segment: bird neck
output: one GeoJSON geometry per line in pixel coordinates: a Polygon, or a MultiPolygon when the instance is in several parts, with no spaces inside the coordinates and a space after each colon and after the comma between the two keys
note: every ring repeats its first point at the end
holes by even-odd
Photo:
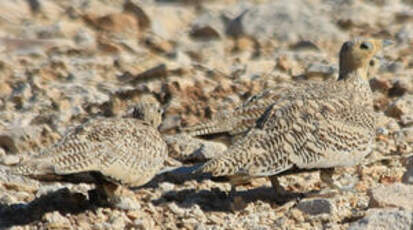
{"type": "Polygon", "coordinates": [[[361,68],[354,69],[340,68],[339,72],[339,76],[338,80],[353,81],[355,81],[359,79],[363,79],[363,80],[367,81],[367,68],[365,68],[361,67],[361,68]]]}
{"type": "Polygon", "coordinates": [[[372,98],[372,92],[368,81],[367,74],[367,70],[365,69],[360,69],[362,68],[351,71],[340,71],[339,80],[339,82],[342,82],[345,88],[346,88],[350,91],[355,95],[357,95],[357,100],[359,104],[362,104],[368,106],[372,106],[373,103],[372,98]]]}

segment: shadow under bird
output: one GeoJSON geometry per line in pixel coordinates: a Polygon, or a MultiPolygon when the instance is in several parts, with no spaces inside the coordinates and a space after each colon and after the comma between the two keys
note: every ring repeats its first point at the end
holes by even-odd
{"type": "MultiPolygon", "coordinates": [[[[257,177],[269,177],[274,188],[278,191],[282,191],[277,178],[279,175],[304,171],[321,170],[321,179],[330,185],[334,185],[331,175],[335,167],[357,166],[371,151],[375,136],[375,121],[372,92],[369,85],[367,73],[370,59],[385,46],[392,44],[387,40],[357,38],[346,42],[342,45],[339,55],[339,76],[337,81],[308,81],[294,87],[288,88],[281,87],[279,93],[268,91],[249,100],[245,104],[252,103],[252,107],[246,106],[241,106],[228,116],[237,119],[236,114],[242,110],[254,110],[254,106],[259,107],[262,114],[256,119],[252,119],[254,124],[251,128],[221,155],[205,163],[195,173],[208,173],[215,177],[226,177],[230,179],[233,191],[235,185],[257,177]],[[254,103],[264,95],[264,99],[272,98],[272,104],[263,108],[268,101],[254,103]]],[[[229,126],[225,128],[237,131],[237,127],[246,126],[229,126]]],[[[245,116],[234,123],[241,121],[245,116]]]]}
{"type": "Polygon", "coordinates": [[[51,147],[44,150],[38,155],[33,157],[10,169],[12,173],[26,176],[43,181],[62,181],[76,183],[91,183],[96,184],[95,196],[98,200],[115,206],[122,198],[124,191],[123,187],[133,187],[142,185],[150,181],[161,168],[167,156],[167,146],[157,129],[161,122],[163,110],[157,100],[152,95],[144,95],[135,108],[132,118],[100,118],[92,120],[74,129],[59,142],[51,147]]]}

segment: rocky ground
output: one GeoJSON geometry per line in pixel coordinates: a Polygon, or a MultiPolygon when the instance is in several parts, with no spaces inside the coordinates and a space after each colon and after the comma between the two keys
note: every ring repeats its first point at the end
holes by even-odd
{"type": "Polygon", "coordinates": [[[258,229],[413,229],[413,2],[409,0],[379,0],[365,1],[343,0],[244,0],[138,0],[134,1],[110,0],[18,0],[14,1],[0,1],[0,163],[0,228],[25,229],[258,229]],[[304,193],[308,196],[303,199],[277,200],[268,180],[262,178],[240,187],[232,200],[225,196],[231,186],[188,174],[193,165],[224,150],[226,146],[220,143],[173,136],[182,127],[212,117],[220,110],[234,107],[253,94],[265,88],[289,81],[322,80],[335,78],[337,74],[337,53],[343,41],[356,36],[364,36],[391,39],[396,43],[371,62],[370,74],[377,78],[371,80],[378,119],[377,141],[373,152],[360,167],[339,169],[335,175],[337,183],[347,186],[354,185],[353,191],[342,192],[332,191],[319,180],[318,172],[281,177],[281,183],[292,194],[304,193]],[[148,91],[153,93],[165,107],[165,118],[161,128],[169,143],[171,159],[166,167],[178,167],[160,175],[146,186],[134,189],[137,202],[124,203],[127,211],[91,205],[86,193],[92,186],[84,184],[43,183],[5,173],[6,166],[18,163],[21,156],[31,154],[57,141],[71,128],[89,119],[101,116],[109,117],[125,115],[139,99],[140,94],[148,91]]]}

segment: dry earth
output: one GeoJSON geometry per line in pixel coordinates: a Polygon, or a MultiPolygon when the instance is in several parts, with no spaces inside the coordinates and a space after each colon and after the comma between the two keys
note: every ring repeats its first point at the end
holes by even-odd
{"type": "Polygon", "coordinates": [[[263,0],[143,0],[139,1],[107,0],[16,0],[12,1],[0,1],[0,162],[0,228],[27,229],[305,229],[413,229],[413,2],[409,0],[281,0],[277,1],[263,0]],[[288,81],[323,80],[337,77],[337,53],[343,41],[356,36],[363,36],[392,39],[395,44],[372,62],[370,72],[376,78],[371,81],[379,124],[376,145],[372,153],[360,167],[340,169],[334,176],[343,186],[355,185],[353,191],[339,193],[332,191],[320,181],[317,172],[281,177],[281,182],[291,194],[303,193],[309,195],[321,190],[318,197],[277,201],[267,179],[258,179],[238,189],[233,200],[226,197],[230,184],[216,182],[189,174],[193,165],[225,149],[225,144],[195,140],[188,146],[176,136],[168,136],[171,156],[168,167],[173,166],[178,168],[162,174],[146,186],[134,189],[138,202],[124,203],[128,211],[93,206],[88,200],[87,191],[92,186],[84,184],[43,183],[5,173],[6,166],[16,164],[22,156],[33,154],[38,150],[57,141],[71,128],[89,119],[125,115],[138,99],[141,92],[151,91],[164,106],[166,113],[161,129],[164,134],[173,135],[182,127],[213,116],[220,110],[233,107],[260,90],[288,81]]]}

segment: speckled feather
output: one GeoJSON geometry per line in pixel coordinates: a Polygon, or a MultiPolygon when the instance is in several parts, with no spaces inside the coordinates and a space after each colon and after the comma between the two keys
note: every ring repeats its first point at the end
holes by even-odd
{"type": "MultiPolygon", "coordinates": [[[[56,175],[58,179],[60,175],[65,175],[86,172],[100,172],[107,181],[128,186],[138,186],[147,182],[158,172],[167,156],[167,147],[160,134],[156,129],[159,123],[152,124],[135,118],[99,118],[88,122],[74,129],[58,143],[45,150],[39,155],[31,159],[12,169],[14,173],[33,177],[37,179],[41,179],[43,175],[49,177],[56,175]]],[[[144,105],[139,105],[137,109],[148,112],[149,108],[159,106],[147,103],[144,105]]],[[[160,114],[153,114],[149,117],[160,117],[160,114]]],[[[160,121],[160,118],[150,120],[160,121]]]]}
{"type": "Polygon", "coordinates": [[[220,156],[207,162],[196,172],[210,173],[214,176],[249,177],[272,176],[293,168],[309,169],[318,168],[328,168],[342,166],[351,166],[357,164],[370,152],[375,133],[375,118],[372,103],[372,93],[368,83],[366,74],[368,62],[381,46],[376,40],[352,40],[350,46],[345,42],[340,55],[340,80],[305,84],[300,90],[284,91],[284,95],[271,105],[257,121],[256,126],[249,130],[246,135],[239,140],[220,156]],[[365,41],[375,48],[366,53],[357,47],[365,41]]]}
{"type": "Polygon", "coordinates": [[[319,96],[317,95],[304,93],[310,88],[317,88],[325,83],[316,81],[306,81],[304,82],[291,82],[287,84],[281,84],[275,87],[267,89],[260,93],[252,96],[249,98],[241,105],[232,110],[226,110],[218,113],[216,117],[208,121],[192,126],[183,128],[182,131],[192,136],[199,136],[218,133],[224,133],[226,132],[233,136],[244,133],[256,125],[257,119],[261,117],[269,106],[274,103],[283,100],[290,100],[297,95],[302,95],[308,98],[319,96]]]}

